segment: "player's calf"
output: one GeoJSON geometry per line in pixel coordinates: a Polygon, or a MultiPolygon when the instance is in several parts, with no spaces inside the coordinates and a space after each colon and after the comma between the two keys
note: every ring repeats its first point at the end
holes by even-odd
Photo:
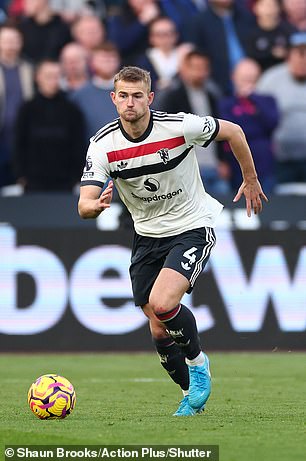
{"type": "Polygon", "coordinates": [[[185,361],[185,357],[178,345],[174,341],[171,337],[166,338],[158,339],[153,338],[156,349],[159,356],[162,367],[166,370],[170,377],[174,382],[180,386],[183,391],[188,391],[189,387],[189,372],[188,367],[185,361]]]}
{"type": "Polygon", "coordinates": [[[195,319],[191,311],[185,306],[180,304],[170,311],[157,315],[158,319],[163,322],[169,335],[181,349],[186,356],[186,360],[189,370],[189,403],[192,408],[198,411],[202,408],[210,396],[211,390],[211,381],[209,367],[209,362],[208,358],[201,350],[199,338],[195,319]]]}

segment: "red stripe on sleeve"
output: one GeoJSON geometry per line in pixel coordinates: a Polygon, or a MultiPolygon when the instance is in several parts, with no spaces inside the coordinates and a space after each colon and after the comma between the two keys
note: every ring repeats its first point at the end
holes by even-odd
{"type": "Polygon", "coordinates": [[[110,163],[122,160],[129,159],[146,155],[152,154],[163,148],[173,149],[174,148],[182,145],[186,142],[183,136],[180,136],[166,140],[159,141],[145,144],[120,150],[113,151],[107,153],[108,160],[110,163]]]}

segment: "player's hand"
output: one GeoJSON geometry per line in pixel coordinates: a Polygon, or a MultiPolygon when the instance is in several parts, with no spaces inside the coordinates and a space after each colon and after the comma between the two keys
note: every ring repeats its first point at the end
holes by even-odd
{"type": "Polygon", "coordinates": [[[99,211],[101,212],[107,208],[109,208],[112,200],[113,192],[113,181],[109,181],[108,185],[107,186],[103,191],[97,201],[97,206],[99,211]]]}
{"type": "Polygon", "coordinates": [[[244,194],[246,201],[247,216],[250,217],[253,209],[254,214],[259,214],[262,210],[262,199],[268,203],[268,199],[264,193],[260,184],[256,177],[255,179],[249,180],[244,180],[239,189],[236,195],[233,200],[233,202],[237,202],[241,198],[242,194],[244,194]]]}

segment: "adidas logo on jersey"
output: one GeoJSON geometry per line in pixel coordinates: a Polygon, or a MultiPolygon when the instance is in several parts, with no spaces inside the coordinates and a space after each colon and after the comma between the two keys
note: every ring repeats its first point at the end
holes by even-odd
{"type": "Polygon", "coordinates": [[[118,170],[119,169],[121,170],[127,167],[128,163],[128,162],[121,161],[118,165],[117,163],[118,170]]]}

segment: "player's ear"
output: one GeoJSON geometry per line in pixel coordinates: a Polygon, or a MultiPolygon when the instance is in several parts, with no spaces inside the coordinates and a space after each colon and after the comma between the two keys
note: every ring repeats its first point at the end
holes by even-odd
{"type": "Polygon", "coordinates": [[[153,93],[155,92],[150,92],[148,96],[148,105],[151,105],[154,99],[155,94],[153,93]]]}
{"type": "Polygon", "coordinates": [[[113,103],[115,104],[115,93],[116,92],[112,91],[110,93],[111,98],[113,103]]]}

